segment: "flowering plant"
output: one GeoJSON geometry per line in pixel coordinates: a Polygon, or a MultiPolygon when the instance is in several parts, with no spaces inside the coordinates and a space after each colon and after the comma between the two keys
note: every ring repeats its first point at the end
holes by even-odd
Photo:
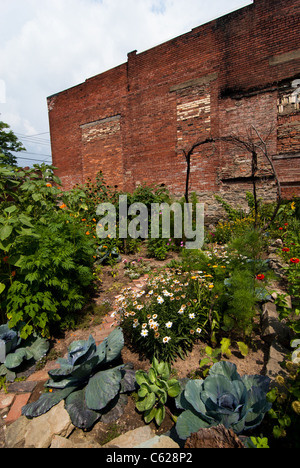
{"type": "Polygon", "coordinates": [[[123,290],[119,302],[121,314],[122,326],[133,344],[146,355],[155,357],[160,360],[171,362],[178,356],[183,357],[186,352],[191,349],[195,341],[205,333],[205,326],[208,320],[208,310],[212,295],[214,295],[211,280],[201,273],[195,272],[183,272],[180,267],[175,269],[167,269],[162,273],[148,280],[147,287],[144,291],[136,292],[129,288],[123,290]]]}

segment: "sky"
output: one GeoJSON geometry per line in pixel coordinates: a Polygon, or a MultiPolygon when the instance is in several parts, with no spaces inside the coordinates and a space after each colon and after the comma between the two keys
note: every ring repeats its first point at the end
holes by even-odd
{"type": "Polygon", "coordinates": [[[126,62],[128,53],[135,50],[139,53],[187,32],[200,25],[250,4],[251,0],[155,0],[0,0],[0,119],[8,124],[26,148],[26,153],[17,153],[19,166],[29,166],[42,162],[52,164],[47,104],[47,97],[81,83],[87,79],[126,62]]]}

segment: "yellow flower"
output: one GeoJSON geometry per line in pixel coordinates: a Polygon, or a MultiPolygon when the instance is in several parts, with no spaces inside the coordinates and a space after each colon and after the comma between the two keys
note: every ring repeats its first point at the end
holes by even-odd
{"type": "Polygon", "coordinates": [[[292,210],[295,210],[296,209],[295,202],[292,202],[291,207],[292,210]]]}
{"type": "Polygon", "coordinates": [[[291,406],[292,406],[292,408],[297,415],[300,415],[300,402],[298,401],[294,401],[291,406]]]}
{"type": "Polygon", "coordinates": [[[209,286],[209,290],[210,289],[214,288],[214,285],[213,284],[209,284],[208,288],[209,286]]]}

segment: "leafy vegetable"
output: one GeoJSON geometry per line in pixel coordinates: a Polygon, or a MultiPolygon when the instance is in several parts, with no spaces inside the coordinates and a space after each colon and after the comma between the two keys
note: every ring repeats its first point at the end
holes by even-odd
{"type": "Polygon", "coordinates": [[[146,423],[150,423],[154,418],[158,426],[161,425],[165,417],[165,406],[168,396],[173,397],[177,397],[181,389],[179,382],[175,379],[170,379],[170,364],[163,362],[158,362],[156,358],[154,358],[150,369],[148,373],[144,371],[140,370],[136,372],[136,380],[139,386],[138,395],[138,399],[136,403],[136,407],[139,411],[144,412],[144,419],[146,423]]]}
{"type": "Polygon", "coordinates": [[[270,410],[271,406],[266,397],[269,385],[269,378],[264,376],[256,375],[251,376],[245,375],[241,377],[237,372],[236,366],[231,362],[220,361],[212,366],[208,376],[203,380],[189,380],[181,394],[177,397],[176,402],[177,407],[184,410],[177,419],[176,429],[180,438],[185,439],[200,429],[222,424],[227,428],[233,429],[235,433],[239,434],[248,429],[251,429],[259,425],[262,421],[266,412],[270,410]]]}
{"type": "Polygon", "coordinates": [[[49,342],[35,333],[25,340],[21,339],[20,334],[18,330],[9,328],[8,324],[0,326],[0,363],[3,363],[0,367],[0,377],[5,375],[8,381],[12,381],[16,378],[16,373],[20,367],[24,362],[33,360],[37,361],[43,357],[48,352],[49,346],[49,342]]]}
{"type": "Polygon", "coordinates": [[[66,359],[58,359],[61,368],[49,371],[50,378],[46,384],[46,388],[51,388],[53,392],[43,394],[38,401],[27,405],[22,408],[22,414],[29,418],[33,418],[45,413],[65,398],[66,408],[74,425],[83,429],[88,429],[99,419],[107,416],[110,411],[119,412],[125,401],[120,395],[136,389],[135,372],[127,365],[120,365],[112,368],[112,363],[119,357],[124,344],[123,334],[121,328],[116,328],[98,347],[91,335],[87,341],[82,340],[73,342],[68,349],[68,355],[66,359]]]}

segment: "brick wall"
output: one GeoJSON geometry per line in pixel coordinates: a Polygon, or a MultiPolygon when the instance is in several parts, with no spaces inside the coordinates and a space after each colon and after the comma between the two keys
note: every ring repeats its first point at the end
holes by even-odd
{"type": "MultiPolygon", "coordinates": [[[[198,140],[222,137],[234,134],[247,138],[253,125],[264,138],[268,135],[268,149],[279,174],[285,196],[300,195],[300,108],[300,0],[256,0],[253,4],[198,27],[183,35],[140,54],[135,51],[129,53],[127,62],[72,88],[49,97],[48,102],[53,161],[66,189],[93,177],[102,169],[108,184],[131,191],[140,183],[167,185],[174,194],[184,194],[186,165],[182,152],[198,140]]],[[[236,194],[237,201],[247,186],[250,190],[251,161],[248,152],[224,141],[202,145],[193,155],[190,188],[209,201],[216,192],[236,194]]],[[[262,194],[267,200],[276,197],[269,165],[264,157],[259,155],[259,173],[262,183],[262,194]]]]}

